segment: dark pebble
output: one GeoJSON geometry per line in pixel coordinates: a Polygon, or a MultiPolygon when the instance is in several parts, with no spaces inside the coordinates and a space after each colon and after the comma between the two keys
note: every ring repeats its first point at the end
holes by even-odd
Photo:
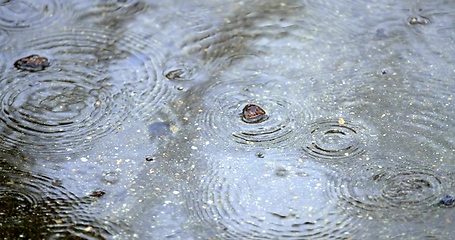
{"type": "Polygon", "coordinates": [[[262,108],[257,105],[253,104],[247,104],[243,109],[243,120],[248,123],[256,123],[261,121],[265,119],[266,115],[266,113],[262,108]]]}
{"type": "Polygon", "coordinates": [[[455,197],[453,197],[449,195],[445,195],[439,202],[438,205],[451,206],[453,206],[455,201],[455,197]]]}
{"type": "Polygon", "coordinates": [[[35,71],[41,71],[48,67],[50,65],[48,59],[44,57],[40,57],[40,56],[35,54],[20,59],[15,62],[14,65],[17,69],[34,72],[35,71]]]}
{"type": "Polygon", "coordinates": [[[106,194],[105,193],[105,192],[101,190],[96,190],[98,191],[94,191],[89,195],[92,197],[100,197],[106,194]]]}

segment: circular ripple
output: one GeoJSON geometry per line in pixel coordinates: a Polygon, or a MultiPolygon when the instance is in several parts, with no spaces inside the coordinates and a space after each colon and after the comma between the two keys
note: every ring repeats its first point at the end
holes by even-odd
{"type": "Polygon", "coordinates": [[[289,146],[295,144],[298,137],[299,124],[297,119],[301,122],[306,122],[305,118],[311,118],[311,110],[300,105],[297,101],[293,102],[291,98],[284,98],[277,92],[280,92],[280,85],[274,85],[270,82],[255,80],[249,81],[234,81],[217,85],[205,92],[207,99],[199,114],[196,119],[198,128],[201,132],[203,138],[219,143],[220,140],[224,143],[237,143],[244,146],[251,145],[265,147],[280,145],[289,146]],[[243,109],[249,104],[253,104],[258,106],[265,111],[266,116],[257,121],[250,122],[246,121],[242,115],[243,109]],[[309,113],[309,114],[302,114],[302,112],[309,113]]]}
{"type": "Polygon", "coordinates": [[[36,29],[50,26],[57,22],[61,23],[63,18],[71,16],[68,13],[71,8],[70,1],[46,0],[42,1],[20,0],[15,0],[13,1],[6,1],[0,2],[0,28],[5,29],[9,31],[14,30],[22,30],[30,28],[36,29]]]}
{"type": "Polygon", "coordinates": [[[91,23],[96,22],[102,23],[104,25],[112,25],[117,24],[123,20],[127,19],[132,18],[141,12],[147,9],[147,4],[142,1],[136,0],[104,0],[100,1],[78,1],[76,6],[74,8],[76,13],[81,13],[77,18],[78,22],[82,21],[86,21],[91,23]]]}
{"type": "Polygon", "coordinates": [[[10,239],[17,239],[21,238],[32,239],[46,239],[63,238],[67,239],[76,237],[86,239],[105,239],[110,237],[114,234],[118,234],[124,226],[105,219],[97,219],[93,214],[92,204],[95,200],[89,197],[85,197],[79,198],[61,186],[59,181],[37,174],[31,174],[15,169],[1,161],[0,166],[0,200],[2,203],[0,209],[0,229],[3,237],[10,239]]]}
{"type": "Polygon", "coordinates": [[[174,91],[163,74],[164,70],[161,65],[165,60],[166,55],[164,51],[165,47],[163,42],[155,38],[154,34],[147,31],[135,30],[126,32],[115,42],[115,46],[117,53],[111,57],[108,68],[108,73],[113,76],[115,83],[122,86],[122,91],[125,96],[132,101],[132,106],[130,110],[133,116],[143,119],[150,119],[158,111],[166,107],[167,103],[171,101],[176,95],[174,91]]]}
{"type": "Polygon", "coordinates": [[[337,173],[314,162],[309,159],[302,159],[298,155],[288,154],[276,154],[266,156],[259,160],[231,158],[225,159],[217,167],[218,171],[214,171],[207,175],[198,183],[201,187],[197,189],[188,202],[191,216],[196,222],[215,234],[221,239],[314,239],[343,237],[355,232],[356,225],[355,220],[337,210],[337,201],[326,194],[330,184],[337,177],[337,173]]]}
{"type": "Polygon", "coordinates": [[[367,137],[366,130],[363,126],[353,123],[342,118],[330,120],[321,120],[313,123],[308,126],[309,132],[306,136],[304,150],[307,154],[313,157],[325,159],[341,159],[358,157],[365,153],[367,137]]]}
{"type": "Polygon", "coordinates": [[[61,66],[72,65],[75,67],[84,69],[84,68],[97,65],[102,66],[107,65],[109,59],[115,56],[116,52],[116,41],[120,36],[116,33],[94,28],[86,29],[72,29],[62,28],[64,29],[54,30],[43,35],[43,37],[28,39],[19,47],[24,51],[23,56],[18,56],[18,58],[33,54],[37,54],[49,58],[51,65],[53,60],[61,66]]]}
{"type": "Polygon", "coordinates": [[[1,124],[4,129],[1,134],[7,148],[18,145],[29,148],[33,146],[34,151],[47,153],[66,152],[74,148],[78,149],[116,129],[122,117],[118,115],[121,110],[115,101],[115,89],[102,83],[103,79],[96,71],[88,72],[62,71],[51,75],[37,74],[32,78],[23,75],[11,81],[3,80],[1,84],[4,90],[0,96],[0,102],[2,109],[0,113],[1,124]]]}
{"type": "Polygon", "coordinates": [[[399,221],[405,219],[426,219],[424,214],[430,214],[444,193],[449,190],[449,183],[453,181],[446,174],[423,168],[419,168],[391,166],[386,168],[376,167],[366,167],[354,169],[355,175],[350,175],[347,177],[341,178],[333,185],[338,196],[347,204],[347,208],[352,210],[357,213],[357,216],[364,218],[380,218],[395,219],[399,221]]]}
{"type": "Polygon", "coordinates": [[[112,40],[110,36],[101,31],[82,31],[73,30],[64,31],[38,39],[34,39],[24,45],[50,60],[50,65],[45,71],[32,73],[18,72],[3,76],[0,80],[0,85],[4,90],[0,95],[0,103],[2,107],[0,118],[3,130],[1,134],[4,141],[1,147],[8,148],[21,146],[37,153],[50,153],[63,152],[88,147],[92,140],[98,139],[117,129],[125,119],[125,99],[121,91],[121,87],[112,83],[112,78],[105,74],[104,65],[112,52],[109,47],[112,40]]]}
{"type": "Polygon", "coordinates": [[[166,61],[163,65],[164,69],[162,75],[169,81],[173,84],[175,88],[181,91],[186,90],[193,86],[209,79],[207,68],[194,59],[191,60],[186,57],[182,56],[175,56],[166,60],[166,61]]]}

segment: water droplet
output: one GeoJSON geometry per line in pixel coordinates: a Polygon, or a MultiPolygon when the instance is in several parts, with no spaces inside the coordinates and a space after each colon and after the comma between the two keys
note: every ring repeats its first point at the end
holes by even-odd
{"type": "Polygon", "coordinates": [[[113,184],[117,183],[120,179],[119,173],[115,171],[111,171],[109,172],[103,173],[103,181],[109,184],[113,184]]]}

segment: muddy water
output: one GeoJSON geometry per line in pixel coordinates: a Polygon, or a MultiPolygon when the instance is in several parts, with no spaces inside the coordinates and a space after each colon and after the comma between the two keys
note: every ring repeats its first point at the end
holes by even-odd
{"type": "Polygon", "coordinates": [[[0,2],[0,148],[1,152],[0,173],[0,236],[6,239],[54,239],[69,238],[92,239],[441,239],[451,239],[453,234],[455,183],[453,91],[455,27],[451,1],[281,1],[202,2],[198,1],[24,1],[0,2]],[[21,61],[21,68],[16,61],[32,55],[40,56],[21,61]]]}

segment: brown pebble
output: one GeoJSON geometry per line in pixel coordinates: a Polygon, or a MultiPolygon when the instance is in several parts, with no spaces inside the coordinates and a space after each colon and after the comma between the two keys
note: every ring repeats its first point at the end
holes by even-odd
{"type": "Polygon", "coordinates": [[[17,69],[29,71],[33,72],[34,71],[41,71],[48,67],[49,63],[48,59],[44,57],[40,57],[39,55],[34,54],[20,59],[15,62],[14,65],[17,69]]]}
{"type": "Polygon", "coordinates": [[[105,192],[101,190],[95,190],[97,191],[93,191],[90,195],[90,196],[95,197],[100,197],[106,194],[105,193],[105,192]]]}
{"type": "Polygon", "coordinates": [[[248,123],[256,123],[263,120],[263,119],[266,115],[265,116],[266,113],[262,108],[257,105],[253,104],[247,104],[243,109],[243,119],[248,123]]]}

